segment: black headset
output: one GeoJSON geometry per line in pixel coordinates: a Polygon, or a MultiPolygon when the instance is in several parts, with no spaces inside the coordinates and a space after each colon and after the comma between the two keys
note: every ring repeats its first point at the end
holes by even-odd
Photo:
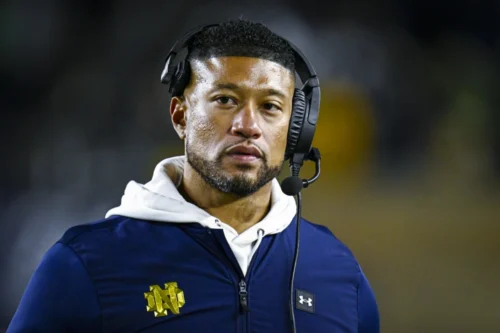
{"type": "MultiPolygon", "coordinates": [[[[308,60],[298,48],[287,40],[281,37],[284,40],[289,44],[293,51],[295,56],[295,69],[303,85],[302,89],[295,89],[293,98],[292,111],[287,138],[287,144],[285,152],[285,160],[290,160],[290,164],[300,169],[304,161],[310,153],[319,113],[320,101],[320,85],[315,71],[311,64],[308,60]]],[[[165,84],[169,84],[169,92],[174,96],[178,96],[182,95],[185,88],[189,83],[191,72],[189,64],[187,60],[183,59],[175,65],[174,60],[178,53],[188,46],[194,36],[212,27],[218,26],[220,24],[209,24],[192,30],[186,34],[174,44],[167,57],[164,69],[161,75],[161,82],[165,84]]]]}

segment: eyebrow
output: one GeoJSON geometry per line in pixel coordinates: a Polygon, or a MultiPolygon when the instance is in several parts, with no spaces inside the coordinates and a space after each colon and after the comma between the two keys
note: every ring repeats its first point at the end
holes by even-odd
{"type": "MultiPolygon", "coordinates": [[[[224,89],[233,90],[241,90],[242,88],[236,84],[232,83],[218,83],[213,87],[212,91],[220,90],[224,89]]],[[[284,99],[286,99],[287,96],[282,92],[278,90],[272,88],[269,88],[265,89],[260,89],[263,91],[268,95],[272,95],[280,97],[284,99]]]]}

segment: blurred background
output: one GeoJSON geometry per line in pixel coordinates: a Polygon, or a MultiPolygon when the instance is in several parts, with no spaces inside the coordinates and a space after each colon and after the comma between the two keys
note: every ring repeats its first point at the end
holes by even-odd
{"type": "MultiPolygon", "coordinates": [[[[373,287],[380,307],[382,333],[500,332],[500,111],[500,2],[491,0],[408,1],[255,1],[240,5],[235,2],[190,0],[170,1],[48,0],[44,1],[12,0],[0,4],[0,268],[0,332],[6,329],[25,287],[40,258],[68,227],[101,219],[108,209],[117,205],[128,180],[147,182],[157,161],[184,151],[170,124],[168,91],[159,82],[165,56],[176,39],[194,26],[239,17],[260,21],[297,44],[315,65],[322,84],[322,104],[315,144],[322,152],[322,177],[304,193],[304,217],[327,226],[354,251],[373,287]]],[[[312,166],[306,166],[303,175],[313,172],[312,166]]]]}

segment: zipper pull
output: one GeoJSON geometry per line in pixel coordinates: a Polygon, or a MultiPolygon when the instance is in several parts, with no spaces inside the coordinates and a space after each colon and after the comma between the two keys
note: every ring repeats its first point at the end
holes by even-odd
{"type": "Polygon", "coordinates": [[[247,287],[245,281],[242,279],[239,284],[239,296],[241,309],[243,313],[249,312],[248,301],[248,295],[246,287],[247,287]]]}

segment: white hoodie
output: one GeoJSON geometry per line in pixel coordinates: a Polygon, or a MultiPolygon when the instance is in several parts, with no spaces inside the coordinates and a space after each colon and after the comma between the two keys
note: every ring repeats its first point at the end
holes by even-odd
{"type": "Polygon", "coordinates": [[[132,180],[128,183],[121,201],[121,205],[108,211],[106,217],[118,215],[145,220],[176,223],[199,223],[203,226],[213,229],[223,229],[224,234],[245,276],[249,264],[263,237],[267,235],[279,233],[285,229],[291,222],[296,213],[296,204],[293,197],[285,195],[276,179],[272,180],[272,203],[270,211],[261,221],[239,235],[232,227],[214,217],[197,206],[186,201],[176,188],[181,184],[185,159],[184,155],[166,159],[160,162],[156,167],[151,181],[143,185],[132,180]]]}

